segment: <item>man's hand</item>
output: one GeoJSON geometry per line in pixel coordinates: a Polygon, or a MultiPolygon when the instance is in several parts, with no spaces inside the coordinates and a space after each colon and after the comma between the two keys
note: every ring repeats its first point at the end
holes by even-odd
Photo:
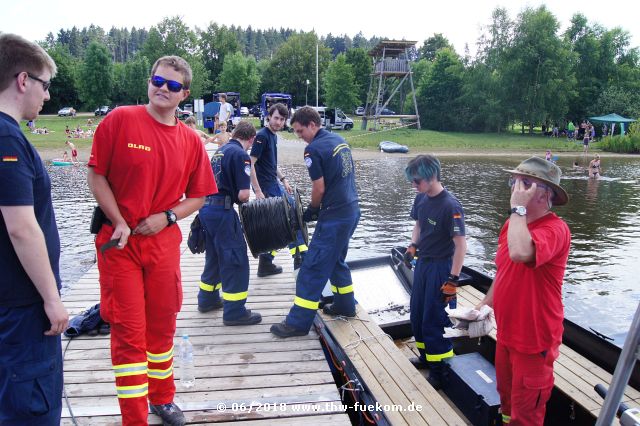
{"type": "Polygon", "coordinates": [[[69,323],[69,316],[67,311],[58,296],[55,299],[44,303],[45,312],[51,324],[51,328],[43,333],[48,336],[60,335],[61,333],[65,331],[69,323]]]}
{"type": "Polygon", "coordinates": [[[282,182],[285,189],[289,194],[293,194],[293,189],[290,185],[287,178],[283,178],[282,182]]]}
{"type": "Polygon", "coordinates": [[[537,189],[537,185],[534,181],[529,189],[526,189],[525,185],[521,178],[516,178],[511,195],[510,202],[511,207],[522,206],[527,206],[529,202],[534,196],[537,189]]]}
{"type": "Polygon", "coordinates": [[[254,190],[256,199],[264,199],[266,198],[264,194],[261,190],[254,190]]]}
{"type": "MultiPolygon", "coordinates": [[[[168,226],[168,220],[166,214],[163,212],[152,215],[142,220],[136,227],[133,231],[133,234],[141,234],[147,236],[156,234],[168,226]]],[[[113,237],[111,238],[115,238],[115,231],[113,237]]]]}
{"type": "Polygon", "coordinates": [[[131,230],[126,222],[122,222],[114,226],[114,231],[110,239],[113,240],[119,240],[117,247],[118,249],[122,249],[127,245],[128,239],[131,234],[131,230]]]}
{"type": "Polygon", "coordinates": [[[450,277],[441,287],[442,299],[444,303],[448,304],[451,300],[456,299],[458,282],[457,279],[451,279],[451,275],[450,277]]]}
{"type": "Polygon", "coordinates": [[[404,254],[403,259],[406,266],[411,269],[412,267],[412,262],[414,259],[416,255],[416,245],[412,242],[407,248],[404,254]]]}
{"type": "Polygon", "coordinates": [[[317,221],[319,215],[320,209],[320,208],[309,205],[305,210],[303,214],[303,220],[304,222],[317,221]]]}

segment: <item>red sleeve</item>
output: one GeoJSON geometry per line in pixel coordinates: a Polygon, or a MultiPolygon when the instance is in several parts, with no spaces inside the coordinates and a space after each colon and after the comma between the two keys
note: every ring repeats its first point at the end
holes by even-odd
{"type": "Polygon", "coordinates": [[[567,248],[570,244],[570,233],[566,224],[560,220],[550,221],[542,225],[529,230],[536,250],[536,258],[534,267],[539,267],[553,261],[557,260],[558,256],[563,255],[567,250],[567,248]]]}
{"type": "Polygon", "coordinates": [[[193,166],[189,179],[185,193],[186,198],[197,198],[217,193],[218,191],[216,183],[214,178],[212,169],[206,151],[199,138],[193,131],[192,133],[196,140],[199,149],[195,150],[193,166]]]}
{"type": "Polygon", "coordinates": [[[109,172],[111,160],[113,152],[113,145],[114,141],[113,130],[114,123],[118,117],[120,111],[114,111],[103,119],[98,126],[94,134],[90,158],[88,164],[89,167],[93,167],[94,172],[100,175],[106,176],[109,172]]]}

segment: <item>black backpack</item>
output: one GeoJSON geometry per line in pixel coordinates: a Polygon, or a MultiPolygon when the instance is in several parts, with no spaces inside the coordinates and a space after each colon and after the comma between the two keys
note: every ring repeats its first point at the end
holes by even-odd
{"type": "Polygon", "coordinates": [[[187,244],[190,251],[194,254],[199,254],[205,252],[205,248],[206,234],[204,227],[202,225],[198,215],[197,214],[190,226],[190,230],[189,235],[187,240],[187,244]]]}

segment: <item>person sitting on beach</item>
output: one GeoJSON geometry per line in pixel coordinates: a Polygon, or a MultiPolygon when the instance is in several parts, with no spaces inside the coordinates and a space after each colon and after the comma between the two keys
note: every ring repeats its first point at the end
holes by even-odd
{"type": "Polygon", "coordinates": [[[601,165],[600,158],[599,154],[595,154],[594,159],[591,160],[589,164],[589,177],[592,178],[596,179],[600,177],[601,175],[601,165]]]}
{"type": "Polygon", "coordinates": [[[67,151],[65,151],[63,152],[62,161],[65,162],[69,162],[69,159],[67,151]]]}

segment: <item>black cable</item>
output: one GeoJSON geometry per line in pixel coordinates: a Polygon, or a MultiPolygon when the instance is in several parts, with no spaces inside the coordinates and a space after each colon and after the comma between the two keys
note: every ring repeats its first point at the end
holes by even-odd
{"type": "MultiPolygon", "coordinates": [[[[72,422],[75,426],[79,426],[78,425],[77,421],[74,415],[66,392],[66,387],[63,381],[63,396],[65,400],[72,422]]],[[[66,354],[67,350],[72,339],[73,338],[68,338],[62,357],[63,359],[63,365],[66,354]]]]}
{"type": "Polygon", "coordinates": [[[295,230],[292,229],[291,216],[291,207],[285,195],[280,197],[271,197],[263,199],[256,199],[241,205],[240,214],[244,230],[247,243],[254,257],[256,257],[261,253],[265,253],[280,249],[286,246],[295,240],[295,230]]]}

